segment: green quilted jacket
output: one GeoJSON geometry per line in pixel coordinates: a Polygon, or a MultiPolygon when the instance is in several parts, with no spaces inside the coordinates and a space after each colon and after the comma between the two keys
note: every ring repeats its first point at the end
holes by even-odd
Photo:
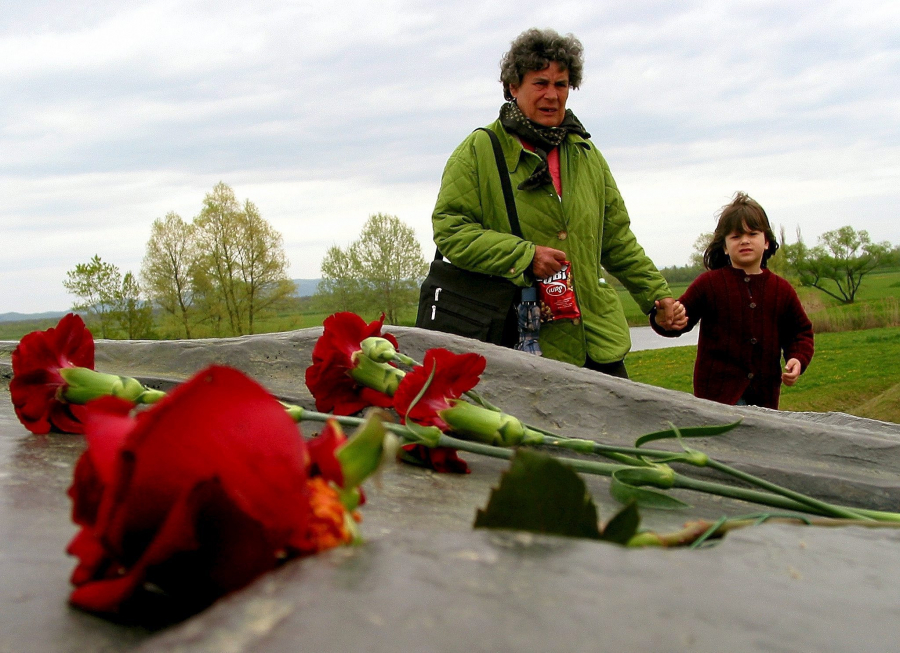
{"type": "Polygon", "coordinates": [[[551,183],[532,191],[517,190],[517,186],[532,174],[540,158],[524,148],[516,137],[507,133],[498,121],[488,126],[498,135],[510,173],[523,239],[511,234],[497,168],[489,136],[477,129],[453,152],[446,166],[433,216],[434,240],[441,253],[458,267],[506,278],[523,287],[530,283],[523,273],[529,271],[536,244],[564,251],[571,262],[575,293],[583,317],[579,323],[563,320],[542,325],[539,342],[544,356],[582,366],[588,356],[599,364],[621,361],[632,347],[622,305],[614,288],[604,279],[601,265],[624,285],[644,312],[649,314],[655,300],[672,296],[666,282],[631,232],[628,213],[605,159],[590,141],[570,134],[560,149],[560,170],[563,192],[561,201],[551,183]]]}

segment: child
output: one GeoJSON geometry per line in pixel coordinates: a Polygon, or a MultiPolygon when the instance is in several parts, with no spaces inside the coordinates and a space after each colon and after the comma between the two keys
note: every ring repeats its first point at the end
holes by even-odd
{"type": "Polygon", "coordinates": [[[650,317],[651,326],[661,335],[675,337],[690,330],[700,321],[700,334],[693,380],[695,396],[731,405],[754,405],[777,409],[781,383],[791,387],[810,363],[814,350],[812,326],[795,292],[790,283],[766,269],[768,259],[777,251],[778,245],[764,210],[758,203],[739,191],[731,203],[722,208],[711,242],[704,253],[704,265],[708,270],[698,277],[679,300],[686,312],[667,324],[654,312],[650,317]],[[782,352],[786,361],[784,372],[780,366],[782,352]]]}

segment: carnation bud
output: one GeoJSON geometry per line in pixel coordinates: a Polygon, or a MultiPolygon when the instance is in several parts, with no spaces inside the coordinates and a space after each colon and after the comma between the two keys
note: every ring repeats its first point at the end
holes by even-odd
{"type": "Polygon", "coordinates": [[[83,367],[63,367],[58,371],[66,382],[66,386],[61,389],[61,399],[74,404],[84,404],[94,399],[105,396],[113,396],[135,403],[153,403],[166,394],[162,392],[146,388],[137,379],[99,372],[83,367]]]}
{"type": "Polygon", "coordinates": [[[383,362],[377,362],[365,355],[363,351],[357,351],[350,357],[354,366],[350,371],[351,378],[361,385],[380,392],[389,396],[393,396],[405,372],[383,362]]]}
{"type": "Polygon", "coordinates": [[[384,363],[392,361],[397,352],[392,343],[386,339],[381,337],[369,337],[362,340],[361,345],[362,351],[365,356],[377,362],[384,363]]]}
{"type": "Polygon", "coordinates": [[[515,446],[522,443],[526,434],[526,429],[518,419],[510,415],[471,404],[462,400],[454,400],[451,407],[443,410],[438,413],[454,432],[480,442],[497,446],[515,446]]]}

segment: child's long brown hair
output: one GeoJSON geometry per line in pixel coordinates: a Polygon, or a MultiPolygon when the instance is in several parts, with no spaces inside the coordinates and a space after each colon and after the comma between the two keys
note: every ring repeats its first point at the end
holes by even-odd
{"type": "Polygon", "coordinates": [[[705,267],[710,270],[731,266],[730,260],[725,251],[725,243],[727,236],[736,231],[743,233],[749,231],[760,231],[764,233],[769,244],[767,249],[763,254],[761,267],[766,268],[768,259],[775,254],[779,246],[766,214],[761,205],[746,194],[740,191],[734,194],[733,200],[722,208],[719,214],[718,222],[712,240],[705,250],[703,259],[705,267]]]}

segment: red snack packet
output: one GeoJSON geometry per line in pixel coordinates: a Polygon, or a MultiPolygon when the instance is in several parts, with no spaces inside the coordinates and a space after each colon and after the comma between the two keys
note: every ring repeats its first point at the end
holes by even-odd
{"type": "Polygon", "coordinates": [[[541,322],[547,322],[565,319],[578,320],[581,314],[578,307],[573,285],[571,265],[569,261],[564,261],[561,269],[549,277],[537,280],[541,315],[541,322]]]}

